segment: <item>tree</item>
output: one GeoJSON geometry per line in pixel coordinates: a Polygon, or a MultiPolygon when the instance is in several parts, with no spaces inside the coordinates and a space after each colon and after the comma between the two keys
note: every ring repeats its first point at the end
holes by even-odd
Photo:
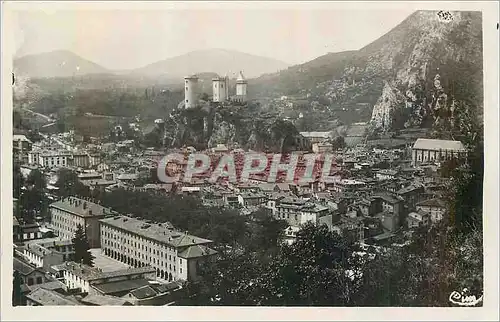
{"type": "Polygon", "coordinates": [[[208,94],[204,92],[204,94],[203,92],[200,96],[200,100],[207,101],[209,100],[209,96],[208,94]]]}
{"type": "Polygon", "coordinates": [[[284,245],[277,256],[273,260],[262,279],[264,283],[262,290],[266,290],[266,295],[259,300],[262,305],[292,305],[309,306],[313,305],[328,306],[341,306],[348,305],[350,301],[350,293],[354,284],[353,280],[345,273],[351,270],[353,245],[335,233],[330,232],[325,225],[317,226],[311,223],[307,223],[300,230],[294,243],[290,245],[284,245]]]}
{"type": "Polygon", "coordinates": [[[19,198],[21,194],[21,189],[24,185],[24,178],[21,172],[20,166],[18,162],[13,162],[13,197],[19,199],[19,198]]]}
{"type": "Polygon", "coordinates": [[[61,133],[66,132],[67,128],[67,124],[64,119],[61,118],[56,121],[56,127],[58,132],[61,133]]]}
{"type": "Polygon", "coordinates": [[[162,139],[160,135],[159,130],[155,129],[154,130],[144,135],[144,144],[149,147],[159,148],[160,147],[162,143],[162,139]]]}
{"type": "Polygon", "coordinates": [[[82,143],[88,143],[86,144],[90,143],[91,139],[90,141],[90,136],[86,134],[84,134],[83,137],[82,141],[84,142],[82,143]]]}
{"type": "Polygon", "coordinates": [[[354,305],[361,306],[449,306],[449,296],[453,291],[467,288],[478,297],[482,295],[483,279],[483,260],[482,233],[480,229],[465,233],[459,228],[444,220],[428,229],[424,227],[417,229],[414,233],[410,244],[406,246],[388,248],[387,251],[377,253],[375,259],[365,262],[362,266],[363,276],[357,285],[354,305]]]}
{"type": "Polygon", "coordinates": [[[201,271],[204,278],[199,288],[199,302],[208,305],[291,305],[312,306],[310,305],[339,306],[348,305],[351,301],[350,296],[356,281],[346,274],[353,265],[352,255],[354,248],[337,234],[330,232],[326,226],[318,226],[310,223],[303,226],[297,235],[296,241],[291,245],[283,245],[275,255],[270,258],[269,265],[263,262],[257,253],[233,251],[229,253],[223,253],[215,263],[203,266],[201,271]]]}
{"type": "Polygon", "coordinates": [[[26,136],[31,142],[37,142],[42,140],[43,138],[38,131],[33,130],[29,130],[26,136]]]}
{"type": "Polygon", "coordinates": [[[258,305],[259,291],[247,292],[251,286],[259,287],[253,281],[259,278],[260,273],[263,269],[260,261],[256,259],[255,255],[248,253],[241,253],[234,250],[227,252],[221,252],[214,261],[203,263],[200,268],[200,273],[204,278],[196,284],[196,287],[190,288],[191,294],[195,305],[258,305]]]}
{"type": "Polygon", "coordinates": [[[450,186],[448,200],[450,207],[450,219],[453,225],[465,233],[482,228],[482,211],[484,164],[484,154],[482,142],[476,146],[473,150],[469,152],[468,161],[466,165],[458,168],[454,173],[450,186]]]}
{"type": "Polygon", "coordinates": [[[12,300],[13,306],[17,306],[22,305],[22,294],[21,287],[23,283],[19,272],[15,270],[14,269],[13,278],[13,283],[12,300]]]}
{"type": "Polygon", "coordinates": [[[346,145],[344,137],[340,136],[336,136],[333,140],[332,138],[332,146],[333,150],[337,150],[342,149],[346,147],[346,145]]]}
{"type": "Polygon", "coordinates": [[[48,202],[46,195],[46,181],[45,177],[37,168],[31,171],[26,180],[26,185],[27,189],[20,197],[20,204],[22,211],[24,219],[28,222],[33,222],[37,215],[41,215],[43,216],[47,214],[48,202]]]}
{"type": "Polygon", "coordinates": [[[28,186],[33,187],[40,190],[46,189],[46,181],[45,177],[41,172],[41,171],[37,169],[33,169],[30,173],[27,178],[26,183],[28,186]]]}
{"type": "Polygon", "coordinates": [[[59,188],[58,193],[60,197],[76,196],[80,196],[89,197],[90,195],[90,189],[86,186],[82,184],[79,180],[77,173],[71,170],[67,169],[60,169],[58,172],[58,177],[57,181],[55,185],[59,188]]]}
{"type": "Polygon", "coordinates": [[[247,236],[247,231],[246,218],[233,209],[227,209],[219,207],[204,207],[200,199],[190,196],[179,196],[173,195],[166,199],[164,195],[143,191],[134,191],[123,189],[117,189],[107,193],[101,194],[101,200],[103,205],[112,208],[118,212],[134,214],[142,217],[145,219],[160,222],[169,222],[180,230],[188,231],[192,234],[213,240],[217,244],[231,244],[242,243],[247,236]]]}
{"type": "Polygon", "coordinates": [[[249,237],[243,246],[247,249],[256,252],[272,252],[276,250],[281,242],[287,223],[283,220],[276,220],[264,209],[260,209],[251,215],[253,221],[250,227],[251,227],[249,237]]]}
{"type": "Polygon", "coordinates": [[[90,252],[90,248],[86,234],[86,233],[82,225],[78,225],[76,230],[75,235],[72,241],[75,251],[75,262],[85,264],[93,267],[93,262],[95,258],[90,252]]]}

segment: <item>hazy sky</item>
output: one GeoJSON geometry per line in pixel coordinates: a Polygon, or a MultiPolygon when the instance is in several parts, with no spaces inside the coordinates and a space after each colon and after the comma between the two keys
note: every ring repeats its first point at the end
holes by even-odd
{"type": "Polygon", "coordinates": [[[247,9],[225,9],[221,4],[222,10],[154,10],[145,11],[129,10],[94,10],[64,11],[44,10],[18,11],[14,18],[17,49],[16,56],[62,49],[70,50],[83,57],[110,69],[128,69],[141,67],[150,63],[198,49],[224,48],[277,59],[293,64],[307,61],[329,52],[359,49],[387,32],[411,14],[414,10],[401,8],[397,10],[337,10],[253,9],[250,4],[247,9]]]}

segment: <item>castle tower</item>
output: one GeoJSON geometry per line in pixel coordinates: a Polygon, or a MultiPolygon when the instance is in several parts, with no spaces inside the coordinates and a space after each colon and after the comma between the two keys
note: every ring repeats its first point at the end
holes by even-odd
{"type": "Polygon", "coordinates": [[[240,72],[236,82],[236,95],[239,101],[246,102],[247,98],[247,82],[241,71],[240,72]]]}
{"type": "Polygon", "coordinates": [[[227,100],[228,98],[228,78],[226,77],[217,77],[212,79],[213,98],[213,102],[223,102],[227,100]]]}
{"type": "Polygon", "coordinates": [[[230,100],[228,99],[230,98],[229,91],[229,78],[226,73],[225,77],[224,75],[225,81],[225,85],[226,95],[226,99],[230,100]]]}
{"type": "Polygon", "coordinates": [[[199,88],[198,77],[195,75],[191,75],[193,76],[188,76],[184,77],[185,81],[185,107],[186,109],[195,107],[197,105],[199,96],[199,88]]]}

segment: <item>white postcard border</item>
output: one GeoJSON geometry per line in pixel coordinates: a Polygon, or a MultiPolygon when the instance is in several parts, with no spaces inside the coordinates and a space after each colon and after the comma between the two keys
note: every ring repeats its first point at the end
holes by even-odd
{"type": "Polygon", "coordinates": [[[1,170],[2,185],[1,194],[1,262],[5,265],[1,265],[1,319],[8,321],[20,320],[25,321],[75,321],[106,320],[126,321],[141,320],[225,320],[229,321],[244,320],[397,320],[498,320],[499,291],[498,287],[499,239],[499,187],[498,183],[499,137],[499,102],[498,98],[499,78],[498,47],[499,43],[497,26],[499,5],[497,1],[483,2],[378,2],[374,1],[364,2],[245,2],[170,2],[166,3],[158,2],[33,2],[2,2],[2,75],[1,146],[2,151],[1,170]],[[12,188],[12,161],[10,157],[12,149],[12,90],[11,83],[12,51],[12,36],[9,32],[12,22],[10,13],[14,10],[34,10],[44,7],[52,10],[84,8],[89,9],[126,9],[137,10],[146,8],[156,10],[160,8],[179,10],[218,10],[223,6],[228,9],[243,9],[304,8],[319,9],[327,7],[334,9],[353,10],[359,9],[388,10],[402,8],[413,8],[417,10],[453,10],[482,11],[483,17],[484,104],[485,154],[484,197],[484,252],[485,256],[484,269],[485,291],[484,306],[480,308],[311,308],[197,307],[14,307],[11,302],[12,282],[12,246],[12,188]]]}

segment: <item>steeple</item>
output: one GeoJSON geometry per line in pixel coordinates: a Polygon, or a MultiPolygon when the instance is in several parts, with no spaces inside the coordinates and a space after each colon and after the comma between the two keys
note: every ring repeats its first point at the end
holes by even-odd
{"type": "Polygon", "coordinates": [[[243,75],[242,71],[240,71],[237,79],[237,82],[242,83],[246,83],[246,80],[244,76],[243,75]]]}
{"type": "Polygon", "coordinates": [[[236,81],[236,97],[237,95],[239,101],[242,102],[246,102],[247,98],[247,82],[244,76],[243,75],[242,71],[240,71],[238,77],[236,81]]]}

